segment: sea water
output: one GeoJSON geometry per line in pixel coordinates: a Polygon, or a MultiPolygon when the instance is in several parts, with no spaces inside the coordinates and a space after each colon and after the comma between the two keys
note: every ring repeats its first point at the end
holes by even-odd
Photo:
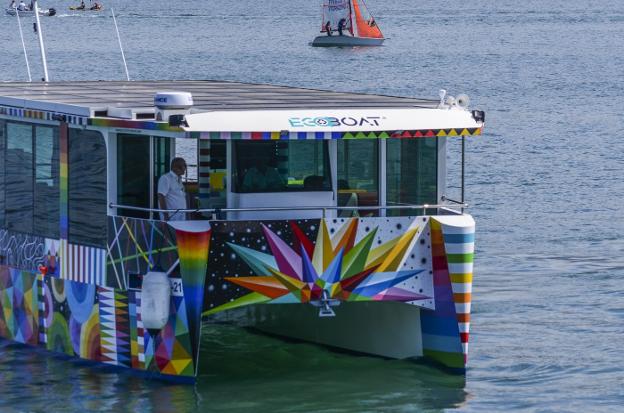
{"type": "MultiPolygon", "coordinates": [[[[335,353],[314,345],[281,341],[228,326],[204,326],[200,370],[197,386],[171,385],[48,356],[41,352],[0,340],[0,412],[35,412],[132,411],[136,412],[237,411],[275,412],[480,411],[621,411],[624,404],[624,36],[624,2],[604,0],[497,1],[369,0],[369,5],[387,39],[384,47],[363,49],[318,49],[307,46],[320,28],[320,4],[314,1],[168,1],[104,2],[106,10],[98,13],[68,12],[68,2],[44,1],[42,7],[55,7],[60,15],[42,19],[51,80],[126,79],[109,8],[115,7],[131,79],[219,79],[417,97],[436,97],[442,87],[454,95],[468,93],[472,107],[486,110],[485,135],[467,139],[467,199],[477,223],[474,289],[468,372],[464,379],[413,363],[335,353]]],[[[0,21],[0,81],[28,80],[15,17],[1,16],[0,21]]],[[[25,39],[34,79],[43,75],[31,19],[23,19],[25,39]]],[[[457,195],[458,167],[453,163],[449,196],[457,195]]],[[[456,140],[450,151],[457,156],[456,140]]]]}

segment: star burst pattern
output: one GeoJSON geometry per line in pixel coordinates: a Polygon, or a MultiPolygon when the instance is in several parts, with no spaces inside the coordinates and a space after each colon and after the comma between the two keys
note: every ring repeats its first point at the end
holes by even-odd
{"type": "Polygon", "coordinates": [[[424,270],[399,270],[412,246],[419,228],[414,225],[400,236],[372,248],[377,231],[377,227],[355,243],[359,219],[350,219],[330,237],[325,221],[321,219],[316,241],[312,242],[294,222],[290,222],[294,238],[293,248],[266,226],[261,225],[272,255],[231,243],[227,245],[250,266],[256,276],[224,278],[253,292],[211,310],[207,314],[251,304],[264,303],[306,303],[319,300],[324,297],[344,301],[397,301],[406,302],[431,298],[396,286],[418,274],[424,270]]]}

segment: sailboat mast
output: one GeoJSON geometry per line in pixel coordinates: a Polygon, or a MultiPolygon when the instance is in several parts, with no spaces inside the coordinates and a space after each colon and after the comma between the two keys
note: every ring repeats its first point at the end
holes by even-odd
{"type": "Polygon", "coordinates": [[[48,74],[46,57],[43,39],[42,28],[40,22],[39,13],[38,0],[33,0],[33,4],[35,15],[37,27],[38,36],[43,67],[44,73],[43,81],[48,83],[49,79],[48,74]]]}
{"type": "Polygon", "coordinates": [[[349,0],[349,11],[350,27],[350,31],[352,36],[356,36],[355,31],[355,29],[353,23],[353,13],[352,0],[349,0]]]}
{"type": "Polygon", "coordinates": [[[22,28],[18,10],[17,11],[17,7],[14,7],[16,14],[22,45],[26,64],[27,71],[29,82],[32,82],[31,72],[30,69],[28,57],[25,45],[22,28]]]}

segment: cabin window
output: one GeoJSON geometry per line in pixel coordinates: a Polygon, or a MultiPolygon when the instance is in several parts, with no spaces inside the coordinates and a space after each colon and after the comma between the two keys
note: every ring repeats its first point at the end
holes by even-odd
{"type": "Polygon", "coordinates": [[[6,192],[3,196],[3,212],[5,216],[7,228],[16,231],[30,233],[49,238],[59,238],[59,198],[60,194],[59,177],[59,143],[58,128],[47,126],[8,122],[6,126],[6,147],[0,152],[4,153],[6,192]]]}
{"type": "MultiPolygon", "coordinates": [[[[437,203],[437,138],[400,139],[388,139],[386,149],[387,156],[386,175],[386,193],[387,205],[412,205],[433,204],[437,203]]],[[[402,211],[389,209],[387,215],[399,215],[402,211]]],[[[413,211],[405,210],[409,214],[413,214],[413,211]]]]}
{"type": "MultiPolygon", "coordinates": [[[[342,140],[338,142],[337,161],[338,159],[337,172],[338,200],[338,206],[351,206],[362,207],[379,205],[379,141],[375,139],[367,139],[365,140],[342,140]]],[[[356,213],[360,215],[378,215],[378,210],[361,210],[356,213]]],[[[356,214],[355,210],[351,211],[341,210],[340,216],[350,216],[356,214]]]]}
{"type": "Polygon", "coordinates": [[[29,233],[33,233],[33,174],[33,134],[32,125],[16,123],[7,123],[6,131],[7,131],[5,164],[6,186],[6,229],[29,233]]]}
{"type": "Polygon", "coordinates": [[[59,231],[60,211],[60,182],[59,159],[59,129],[45,126],[35,126],[35,161],[34,165],[35,169],[34,180],[34,232],[39,235],[55,239],[60,237],[59,231]]]}
{"type": "Polygon", "coordinates": [[[331,184],[327,141],[305,141],[270,141],[266,142],[250,141],[233,141],[234,152],[233,156],[234,170],[233,178],[234,192],[245,193],[257,193],[301,191],[331,191],[331,184]]]}
{"type": "Polygon", "coordinates": [[[107,174],[106,163],[107,157],[106,146],[102,135],[98,132],[86,130],[70,129],[69,134],[68,156],[69,160],[69,198],[68,202],[69,224],[69,242],[100,247],[105,247],[107,239],[107,205],[106,186],[107,174]]]}

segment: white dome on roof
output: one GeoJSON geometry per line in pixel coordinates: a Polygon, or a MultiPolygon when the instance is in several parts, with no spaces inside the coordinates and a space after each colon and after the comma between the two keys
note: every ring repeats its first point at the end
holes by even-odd
{"type": "Polygon", "coordinates": [[[154,106],[160,109],[187,109],[193,106],[193,101],[192,94],[187,92],[178,92],[172,91],[170,92],[157,92],[154,96],[154,106]]]}

